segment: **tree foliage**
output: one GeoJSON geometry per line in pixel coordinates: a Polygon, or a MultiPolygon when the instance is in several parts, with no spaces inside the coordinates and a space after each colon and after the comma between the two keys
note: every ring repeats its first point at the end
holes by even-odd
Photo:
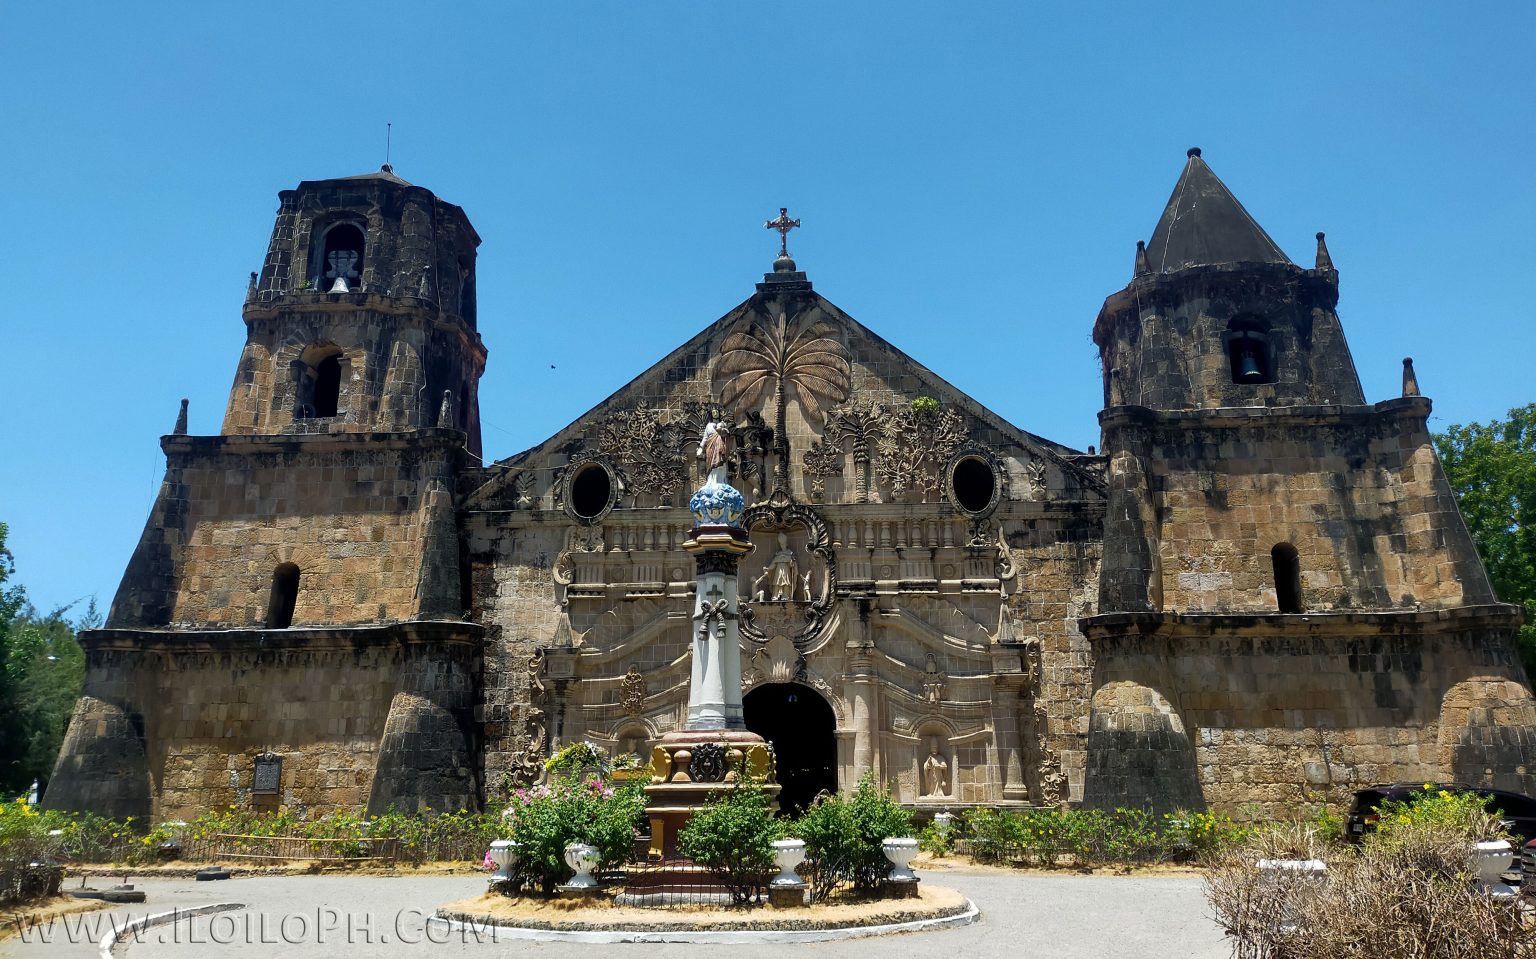
{"type": "Polygon", "coordinates": [[[755,902],[774,865],[772,843],[785,835],[784,822],[774,818],[771,801],[761,782],[745,780],[713,796],[705,806],[694,814],[678,835],[678,849],[687,857],[718,872],[736,904],[755,902]]]}
{"type": "Polygon", "coordinates": [[[1536,675],[1536,403],[1510,410],[1507,419],[1486,424],[1454,425],[1433,438],[1447,476],[1499,599],[1525,606],[1527,619],[1520,636],[1521,653],[1528,673],[1536,675]]]}
{"type": "Polygon", "coordinates": [[[68,619],[69,605],[43,615],[27,601],[25,591],[20,585],[7,585],[15,573],[14,559],[5,546],[7,527],[0,522],[0,795],[25,794],[35,781],[45,785],[51,773],[67,725],[83,681],[84,658],[75,636],[77,630],[93,628],[101,623],[93,600],[84,613],[73,622],[68,619]]]}

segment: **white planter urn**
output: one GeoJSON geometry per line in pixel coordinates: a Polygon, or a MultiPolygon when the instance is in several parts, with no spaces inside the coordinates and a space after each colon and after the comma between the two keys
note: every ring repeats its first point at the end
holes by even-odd
{"type": "Polygon", "coordinates": [[[887,881],[904,882],[914,882],[918,880],[909,865],[918,852],[918,841],[913,837],[886,838],[882,843],[884,856],[893,864],[893,868],[887,877],[887,881]]]}
{"type": "Polygon", "coordinates": [[[1478,878],[1485,891],[1497,896],[1513,895],[1513,888],[1502,881],[1501,874],[1511,869],[1515,858],[1515,850],[1508,841],[1501,839],[1479,841],[1473,844],[1473,858],[1478,871],[1478,878]]]}
{"type": "Polygon", "coordinates": [[[933,822],[936,832],[941,836],[948,836],[953,828],[955,816],[946,809],[934,815],[933,822]]]}
{"type": "Polygon", "coordinates": [[[518,854],[518,843],[510,840],[496,840],[491,843],[488,854],[495,868],[489,878],[491,883],[510,882],[512,869],[516,863],[518,854]]]}
{"type": "Polygon", "coordinates": [[[806,884],[794,870],[806,859],[805,842],[799,839],[790,838],[771,842],[776,866],[780,871],[770,882],[770,887],[781,888],[803,888],[806,884]]]}
{"type": "Polygon", "coordinates": [[[564,856],[566,864],[575,871],[575,875],[564,885],[567,889],[586,889],[595,888],[598,884],[591,872],[598,867],[600,859],[599,853],[595,846],[584,843],[573,843],[566,846],[564,856]]]}

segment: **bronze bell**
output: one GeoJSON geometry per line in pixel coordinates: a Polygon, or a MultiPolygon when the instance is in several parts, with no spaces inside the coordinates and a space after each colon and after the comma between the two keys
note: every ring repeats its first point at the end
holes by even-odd
{"type": "Polygon", "coordinates": [[[1242,383],[1259,383],[1264,381],[1264,374],[1259,366],[1252,346],[1244,344],[1240,358],[1238,381],[1242,383]]]}

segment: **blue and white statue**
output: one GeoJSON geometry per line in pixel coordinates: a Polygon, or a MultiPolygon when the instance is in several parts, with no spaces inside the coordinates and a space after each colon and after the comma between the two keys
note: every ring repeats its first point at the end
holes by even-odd
{"type": "Polygon", "coordinates": [[[704,462],[707,473],[705,483],[690,498],[689,506],[698,526],[738,526],[745,508],[744,496],[727,482],[730,431],[718,407],[711,409],[698,446],[696,457],[704,462]]]}

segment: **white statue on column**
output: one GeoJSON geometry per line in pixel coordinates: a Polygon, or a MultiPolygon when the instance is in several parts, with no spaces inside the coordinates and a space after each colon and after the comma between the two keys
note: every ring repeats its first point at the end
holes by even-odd
{"type": "Polygon", "coordinates": [[[695,457],[704,461],[707,476],[705,484],[727,485],[727,463],[729,448],[729,427],[725,424],[721,411],[717,408],[711,408],[708,422],[704,428],[695,457]]]}

